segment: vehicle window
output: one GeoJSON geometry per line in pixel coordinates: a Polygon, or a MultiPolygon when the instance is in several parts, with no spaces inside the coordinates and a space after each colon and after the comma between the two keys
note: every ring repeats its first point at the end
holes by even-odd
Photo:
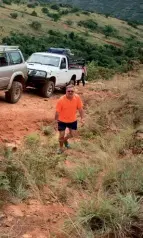
{"type": "Polygon", "coordinates": [[[61,63],[60,69],[61,67],[61,69],[65,69],[66,67],[66,59],[64,58],[62,58],[61,63]]]}
{"type": "Polygon", "coordinates": [[[8,65],[8,61],[7,57],[5,53],[1,53],[0,51],[0,67],[7,66],[8,65]]]}
{"type": "Polygon", "coordinates": [[[29,63],[37,63],[39,64],[52,66],[57,67],[59,66],[60,59],[59,57],[51,56],[36,54],[32,54],[34,55],[31,55],[29,59],[26,61],[29,63]]]}
{"type": "Polygon", "coordinates": [[[21,55],[19,52],[11,52],[9,54],[13,65],[14,64],[19,64],[23,62],[21,55]]]}

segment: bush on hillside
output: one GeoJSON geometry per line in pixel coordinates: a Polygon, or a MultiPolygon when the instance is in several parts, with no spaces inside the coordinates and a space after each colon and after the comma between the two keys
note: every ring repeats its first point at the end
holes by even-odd
{"type": "Polygon", "coordinates": [[[89,16],[90,14],[90,12],[86,11],[82,11],[82,14],[89,16]]]}
{"type": "Polygon", "coordinates": [[[59,11],[60,7],[58,6],[60,5],[54,4],[50,6],[51,9],[59,11]]]}
{"type": "Polygon", "coordinates": [[[72,6],[70,4],[66,3],[59,3],[59,6],[63,8],[72,8],[72,6]]]}
{"type": "Polygon", "coordinates": [[[13,4],[12,3],[12,0],[3,0],[3,3],[9,5],[13,4]]]}
{"type": "Polygon", "coordinates": [[[134,28],[138,28],[139,23],[136,21],[127,21],[128,25],[132,26],[134,28]]]}
{"type": "Polygon", "coordinates": [[[113,37],[117,36],[118,32],[114,27],[110,25],[106,25],[106,26],[102,28],[103,32],[107,38],[109,36],[113,37]]]}
{"type": "Polygon", "coordinates": [[[55,22],[59,20],[61,16],[59,15],[61,14],[53,13],[48,13],[47,16],[51,18],[53,18],[51,19],[55,21],[55,22]]]}
{"type": "Polygon", "coordinates": [[[30,25],[34,30],[38,30],[41,29],[41,23],[37,21],[33,21],[30,25]]]}
{"type": "Polygon", "coordinates": [[[41,9],[44,14],[50,13],[49,12],[49,11],[47,7],[44,7],[41,9]]]}
{"type": "Polygon", "coordinates": [[[87,80],[90,81],[102,79],[106,79],[106,80],[111,78],[115,73],[115,70],[99,66],[96,65],[95,62],[92,61],[92,62],[88,64],[87,69],[88,73],[87,80]]]}
{"type": "Polygon", "coordinates": [[[96,31],[98,28],[98,23],[91,19],[84,21],[79,21],[78,24],[80,26],[82,26],[89,29],[93,31],[96,31]]]}
{"type": "Polygon", "coordinates": [[[28,6],[26,7],[31,8],[35,8],[36,5],[34,3],[30,3],[26,5],[28,6]]]}
{"type": "Polygon", "coordinates": [[[59,11],[59,14],[62,15],[66,15],[70,13],[70,11],[66,9],[67,10],[63,10],[59,11]]]}
{"type": "Polygon", "coordinates": [[[16,19],[18,16],[18,14],[14,12],[15,13],[12,13],[10,14],[11,18],[16,19]]]}
{"type": "Polygon", "coordinates": [[[73,7],[70,12],[72,13],[76,13],[76,12],[80,11],[80,9],[76,7],[73,7]]]}
{"type": "Polygon", "coordinates": [[[65,23],[70,26],[74,23],[70,20],[67,20],[65,23]]]}
{"type": "Polygon", "coordinates": [[[36,10],[32,11],[31,15],[33,16],[37,16],[37,12],[35,11],[36,10]]]}

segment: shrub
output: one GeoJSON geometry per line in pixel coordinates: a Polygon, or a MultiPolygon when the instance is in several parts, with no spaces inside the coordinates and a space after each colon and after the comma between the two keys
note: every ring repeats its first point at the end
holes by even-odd
{"type": "Polygon", "coordinates": [[[39,188],[43,185],[47,184],[50,179],[50,175],[53,169],[57,166],[58,162],[62,158],[52,154],[54,149],[47,145],[44,147],[42,147],[39,140],[39,135],[33,134],[26,137],[25,143],[23,148],[14,153],[4,154],[5,157],[0,166],[3,167],[3,171],[0,171],[0,189],[7,190],[12,194],[22,199],[26,198],[29,194],[30,189],[33,193],[33,197],[39,198],[40,194],[39,188]]]}
{"type": "Polygon", "coordinates": [[[74,223],[76,228],[77,227],[80,229],[81,226],[81,234],[84,229],[83,235],[86,231],[87,236],[85,237],[89,237],[88,235],[93,235],[94,236],[89,236],[93,237],[98,234],[99,235],[111,236],[121,238],[126,237],[132,235],[133,230],[133,226],[136,226],[136,220],[141,223],[141,213],[140,209],[141,203],[134,195],[130,194],[123,196],[120,194],[115,194],[117,195],[109,199],[108,197],[104,196],[104,198],[97,198],[97,200],[88,200],[82,202],[80,208],[79,212],[77,215],[76,221],[74,223]]]}
{"type": "Polygon", "coordinates": [[[70,20],[67,20],[65,23],[70,26],[74,23],[70,20]]]}
{"type": "Polygon", "coordinates": [[[98,23],[91,19],[84,21],[79,21],[78,24],[80,26],[82,26],[89,29],[93,31],[96,31],[98,28],[98,23]]]}
{"type": "Polygon", "coordinates": [[[11,5],[12,1],[13,0],[3,0],[3,3],[9,5],[11,5]]]}
{"type": "Polygon", "coordinates": [[[41,29],[41,23],[37,21],[33,21],[30,25],[34,30],[38,30],[41,29]]]}
{"type": "Polygon", "coordinates": [[[143,168],[142,166],[143,164],[140,158],[139,157],[135,160],[131,160],[129,164],[128,160],[126,163],[126,161],[118,166],[117,171],[109,171],[104,178],[104,180],[103,185],[105,190],[110,192],[111,193],[116,193],[116,191],[120,191],[120,193],[125,194],[130,192],[141,196],[143,195],[143,175],[142,177],[143,172],[143,168]]]}
{"type": "Polygon", "coordinates": [[[9,190],[9,181],[7,177],[7,175],[5,171],[0,171],[0,190],[9,190]]]}
{"type": "Polygon", "coordinates": [[[84,186],[85,188],[87,185],[91,186],[88,184],[93,184],[95,183],[95,179],[97,174],[99,171],[98,169],[93,167],[88,166],[84,165],[86,166],[78,167],[71,172],[71,177],[74,183],[76,183],[84,186]]]}
{"type": "Polygon", "coordinates": [[[31,8],[35,8],[35,4],[31,3],[30,3],[26,5],[28,6],[26,7],[31,8]]]}
{"type": "Polygon", "coordinates": [[[106,26],[102,28],[103,32],[104,33],[106,37],[110,36],[114,36],[113,37],[117,36],[118,31],[113,27],[109,25],[106,25],[106,26]]]}
{"type": "Polygon", "coordinates": [[[42,12],[46,14],[50,12],[49,11],[48,8],[44,7],[42,8],[42,12]]]}
{"type": "Polygon", "coordinates": [[[50,6],[51,8],[51,9],[59,11],[60,7],[59,9],[59,5],[55,4],[54,4],[50,6]]]}
{"type": "Polygon", "coordinates": [[[18,16],[18,14],[16,13],[11,13],[10,16],[14,19],[16,19],[18,16]]]}
{"type": "Polygon", "coordinates": [[[75,13],[79,11],[79,8],[75,7],[73,8],[72,8],[70,12],[73,13],[75,13]]]}
{"type": "Polygon", "coordinates": [[[44,126],[43,128],[42,126],[42,130],[44,134],[45,135],[52,135],[53,133],[53,128],[50,126],[44,126]]]}
{"type": "Polygon", "coordinates": [[[34,133],[32,134],[31,134],[25,137],[25,141],[27,145],[31,146],[34,145],[35,146],[36,145],[37,147],[38,142],[39,144],[40,138],[39,134],[35,133],[34,133]]]}
{"type": "Polygon", "coordinates": [[[82,11],[82,14],[87,15],[89,16],[90,14],[90,12],[86,11],[82,11]]]}
{"type": "Polygon", "coordinates": [[[59,15],[61,14],[52,13],[48,13],[47,16],[53,19],[55,22],[59,20],[61,16],[59,15]]]}
{"type": "Polygon", "coordinates": [[[95,80],[104,79],[108,79],[112,77],[114,75],[115,71],[112,69],[110,69],[103,67],[98,66],[94,63],[96,62],[93,62],[89,63],[87,68],[88,68],[87,80],[91,81],[95,80]]]}
{"type": "Polygon", "coordinates": [[[136,21],[127,21],[128,25],[129,25],[134,28],[138,28],[139,23],[136,21]]]}
{"type": "Polygon", "coordinates": [[[32,11],[31,15],[33,16],[37,16],[37,12],[35,11],[36,10],[32,11]]]}
{"type": "Polygon", "coordinates": [[[63,10],[59,12],[61,16],[62,15],[66,15],[70,13],[70,11],[68,10],[63,10]]]}

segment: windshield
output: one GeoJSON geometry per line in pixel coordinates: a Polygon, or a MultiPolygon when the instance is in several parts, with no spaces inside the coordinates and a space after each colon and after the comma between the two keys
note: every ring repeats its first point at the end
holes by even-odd
{"type": "Polygon", "coordinates": [[[51,56],[47,55],[33,54],[32,57],[31,55],[27,61],[29,63],[36,63],[44,65],[48,65],[52,66],[57,67],[59,66],[60,58],[60,57],[51,56]]]}

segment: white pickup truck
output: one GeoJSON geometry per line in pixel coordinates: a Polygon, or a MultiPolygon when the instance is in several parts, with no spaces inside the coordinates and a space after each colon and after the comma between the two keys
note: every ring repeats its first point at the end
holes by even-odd
{"type": "Polygon", "coordinates": [[[42,97],[50,97],[53,93],[55,88],[63,88],[63,89],[69,84],[74,84],[81,79],[83,75],[82,68],[72,68],[74,67],[69,68],[67,56],[59,54],[37,52],[32,54],[27,61],[28,73],[28,77],[27,86],[35,87],[36,88],[40,89],[42,97]]]}

